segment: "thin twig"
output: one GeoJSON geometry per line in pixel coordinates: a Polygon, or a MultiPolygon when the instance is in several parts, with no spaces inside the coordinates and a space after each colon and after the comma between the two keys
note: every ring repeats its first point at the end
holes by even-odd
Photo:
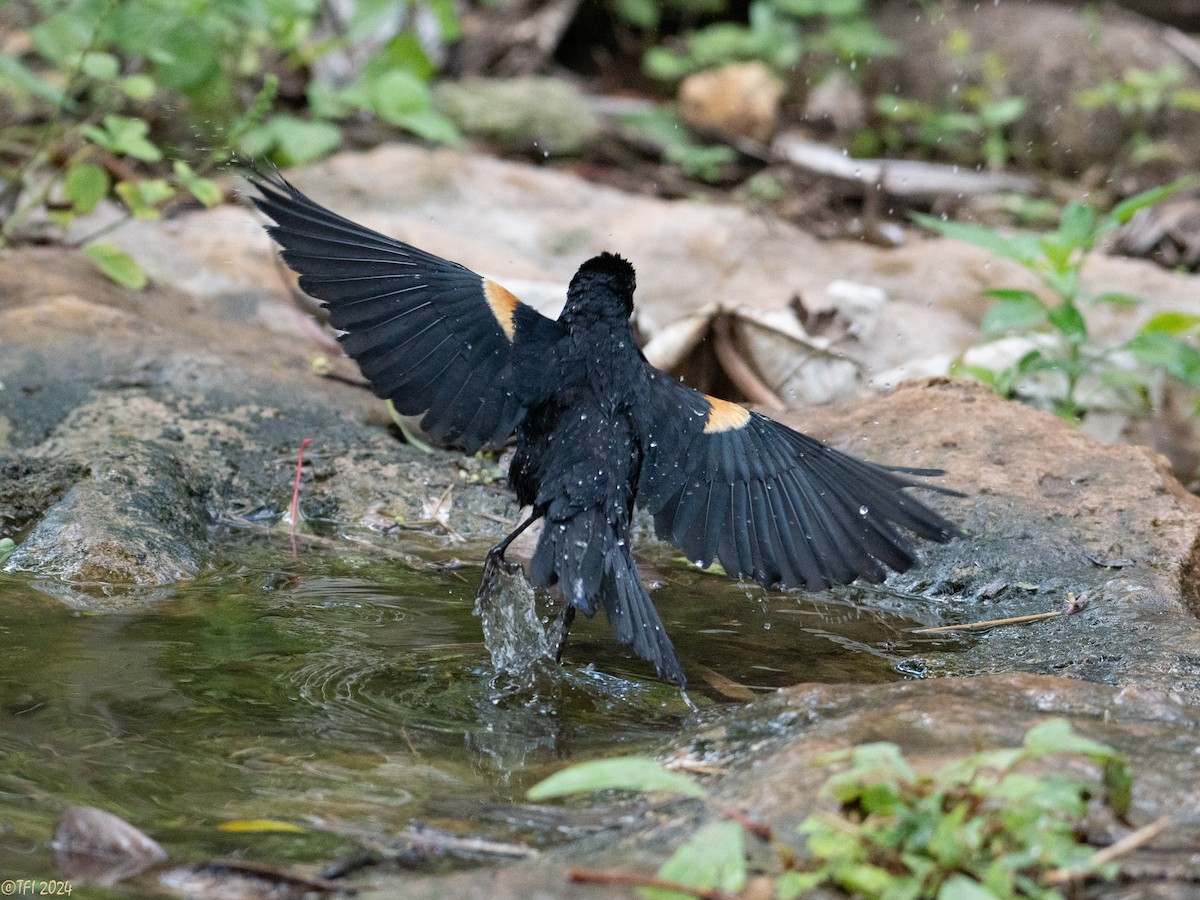
{"type": "Polygon", "coordinates": [[[714,351],[722,368],[737,388],[742,391],[751,402],[763,405],[774,410],[782,410],[786,408],[784,403],[770,387],[766,385],[735,347],[728,317],[724,314],[715,316],[712,321],[713,345],[714,351]]]}
{"type": "Polygon", "coordinates": [[[617,871],[572,869],[569,873],[570,880],[574,883],[584,884],[615,885],[654,888],[682,893],[704,900],[734,900],[733,895],[715,888],[702,888],[652,876],[617,871]]]}
{"type": "Polygon", "coordinates": [[[1001,625],[1022,623],[1052,618],[1067,615],[1073,615],[1083,611],[1088,607],[1088,599],[1087,592],[1083,591],[1077,597],[1073,592],[1068,592],[1063,608],[1059,610],[1013,617],[962,624],[941,626],[919,629],[911,633],[920,634],[939,633],[958,630],[976,630],[1001,625]]]}
{"type": "Polygon", "coordinates": [[[1096,869],[1138,849],[1156,838],[1174,823],[1174,817],[1166,815],[1132,832],[1109,846],[1096,851],[1089,860],[1088,869],[1073,870],[1057,869],[1048,872],[1043,880],[1046,885],[1057,885],[1081,881],[1091,876],[1096,869]]]}
{"type": "Polygon", "coordinates": [[[968,623],[917,629],[910,633],[921,634],[927,634],[961,630],[976,630],[1001,625],[1013,624],[1058,617],[1066,614],[1061,609],[1056,611],[968,623]]]}

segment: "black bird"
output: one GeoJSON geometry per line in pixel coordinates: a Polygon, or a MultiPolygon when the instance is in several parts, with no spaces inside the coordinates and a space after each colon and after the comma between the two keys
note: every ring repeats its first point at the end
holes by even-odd
{"type": "Polygon", "coordinates": [[[940,470],[882,466],[856,459],[745,408],[686,387],[648,364],[636,344],[630,322],[636,276],[629,262],[605,252],[583,263],[569,285],[565,307],[556,321],[543,316],[496,283],[461,266],[349,221],[313,201],[277,174],[252,177],[259,194],[253,201],[275,223],[267,228],[305,291],[325,304],[347,354],[355,359],[374,390],[404,414],[423,414],[422,427],[436,440],[471,451],[502,445],[516,433],[516,450],[508,478],[521,506],[532,506],[532,515],[488,555],[490,565],[501,559],[510,542],[536,519],[546,519],[528,573],[535,586],[558,585],[569,620],[576,608],[589,616],[602,606],[618,640],[655,666],[659,676],[683,686],[684,672],[632,559],[629,530],[635,502],[652,512],[657,533],[705,568],[716,558],[731,577],[749,576],[762,585],[821,589],[855,580],[882,581],[888,568],[904,572],[915,560],[902,529],[941,543],[961,534],[956,526],[903,491],[915,485],[953,494],[910,477],[941,475],[940,470]]]}

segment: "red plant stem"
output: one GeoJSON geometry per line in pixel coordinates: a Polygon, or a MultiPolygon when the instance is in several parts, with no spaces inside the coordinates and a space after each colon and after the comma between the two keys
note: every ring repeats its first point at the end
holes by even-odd
{"type": "Polygon", "coordinates": [[[299,497],[304,451],[306,447],[314,442],[314,438],[304,438],[301,443],[298,452],[292,502],[290,509],[290,534],[292,539],[293,557],[296,557],[295,537],[299,497]]]}

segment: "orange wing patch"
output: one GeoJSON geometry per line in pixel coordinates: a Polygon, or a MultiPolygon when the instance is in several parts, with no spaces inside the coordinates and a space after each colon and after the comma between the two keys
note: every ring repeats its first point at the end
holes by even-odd
{"type": "Polygon", "coordinates": [[[737,404],[708,395],[704,395],[710,407],[703,430],[705,434],[717,433],[741,428],[746,426],[750,419],[749,411],[737,404]]]}
{"type": "Polygon", "coordinates": [[[516,308],[520,302],[518,298],[501,285],[486,278],[482,278],[482,285],[485,298],[494,316],[510,342],[514,339],[515,330],[514,325],[514,317],[516,308]]]}

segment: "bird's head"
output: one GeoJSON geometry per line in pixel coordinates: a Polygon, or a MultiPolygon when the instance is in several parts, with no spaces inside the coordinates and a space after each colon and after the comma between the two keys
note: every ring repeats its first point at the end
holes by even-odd
{"type": "Polygon", "coordinates": [[[584,262],[577,271],[569,286],[564,316],[571,317],[582,315],[604,318],[618,314],[627,320],[633,313],[633,296],[636,284],[634,268],[628,261],[616,254],[605,252],[584,262]]]}

